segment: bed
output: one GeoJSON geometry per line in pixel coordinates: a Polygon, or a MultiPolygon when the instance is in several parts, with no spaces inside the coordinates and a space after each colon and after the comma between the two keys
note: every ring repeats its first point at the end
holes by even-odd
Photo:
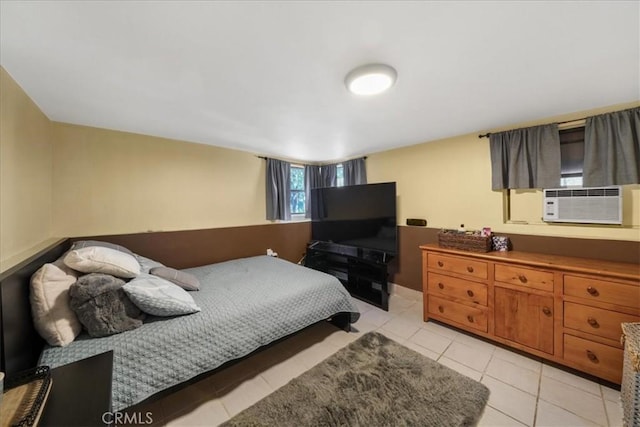
{"type": "Polygon", "coordinates": [[[199,313],[169,318],[158,318],[150,316],[140,328],[103,338],[92,338],[83,333],[66,347],[52,347],[44,344],[33,328],[28,310],[28,278],[42,264],[54,260],[70,246],[66,241],[45,251],[15,271],[7,272],[2,279],[2,368],[10,374],[38,363],[55,367],[110,350],[114,351],[112,402],[114,411],[122,410],[162,392],[222,366],[227,362],[243,357],[262,347],[318,322],[330,319],[339,320],[344,328],[358,319],[359,314],[348,293],[335,277],[277,258],[260,256],[229,261],[185,270],[198,278],[201,284],[200,291],[190,293],[201,309],[199,313]]]}

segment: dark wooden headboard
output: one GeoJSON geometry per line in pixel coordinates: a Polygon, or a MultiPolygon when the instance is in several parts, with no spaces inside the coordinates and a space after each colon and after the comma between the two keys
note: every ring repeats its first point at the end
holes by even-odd
{"type": "Polygon", "coordinates": [[[30,279],[34,272],[44,264],[55,261],[70,247],[70,239],[63,239],[46,248],[0,275],[0,370],[9,375],[36,366],[41,352],[44,345],[44,341],[34,328],[29,299],[30,279]]]}

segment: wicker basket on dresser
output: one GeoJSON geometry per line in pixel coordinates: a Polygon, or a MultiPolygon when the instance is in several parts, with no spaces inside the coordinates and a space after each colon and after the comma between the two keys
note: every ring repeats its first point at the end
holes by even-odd
{"type": "Polygon", "coordinates": [[[622,323],[640,322],[640,268],[637,264],[619,263],[589,259],[520,252],[498,252],[476,253],[444,248],[434,245],[423,245],[423,279],[424,321],[431,318],[532,354],[579,370],[620,385],[622,377],[623,349],[620,341],[622,323]]]}

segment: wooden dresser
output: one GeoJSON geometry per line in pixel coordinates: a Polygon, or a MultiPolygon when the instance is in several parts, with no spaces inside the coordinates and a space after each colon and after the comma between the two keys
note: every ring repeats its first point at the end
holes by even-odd
{"type": "Polygon", "coordinates": [[[432,318],[532,354],[579,370],[615,383],[621,383],[623,355],[621,323],[640,322],[640,265],[515,251],[503,252],[475,253],[442,248],[436,245],[423,245],[422,249],[423,271],[424,319],[432,318]]]}

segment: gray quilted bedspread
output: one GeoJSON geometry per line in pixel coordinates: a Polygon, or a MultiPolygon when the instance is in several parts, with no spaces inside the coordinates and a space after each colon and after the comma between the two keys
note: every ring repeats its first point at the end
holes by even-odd
{"type": "Polygon", "coordinates": [[[259,256],[220,263],[184,270],[198,277],[202,290],[190,293],[201,308],[201,312],[184,316],[168,318],[149,317],[141,328],[104,338],[91,338],[84,333],[67,347],[45,347],[39,363],[53,367],[62,365],[110,350],[114,351],[112,394],[113,411],[118,411],[135,404],[158,392],[211,370],[228,361],[245,356],[260,347],[341,312],[351,312],[351,322],[357,321],[359,314],[348,293],[335,277],[273,257],[259,256]]]}

